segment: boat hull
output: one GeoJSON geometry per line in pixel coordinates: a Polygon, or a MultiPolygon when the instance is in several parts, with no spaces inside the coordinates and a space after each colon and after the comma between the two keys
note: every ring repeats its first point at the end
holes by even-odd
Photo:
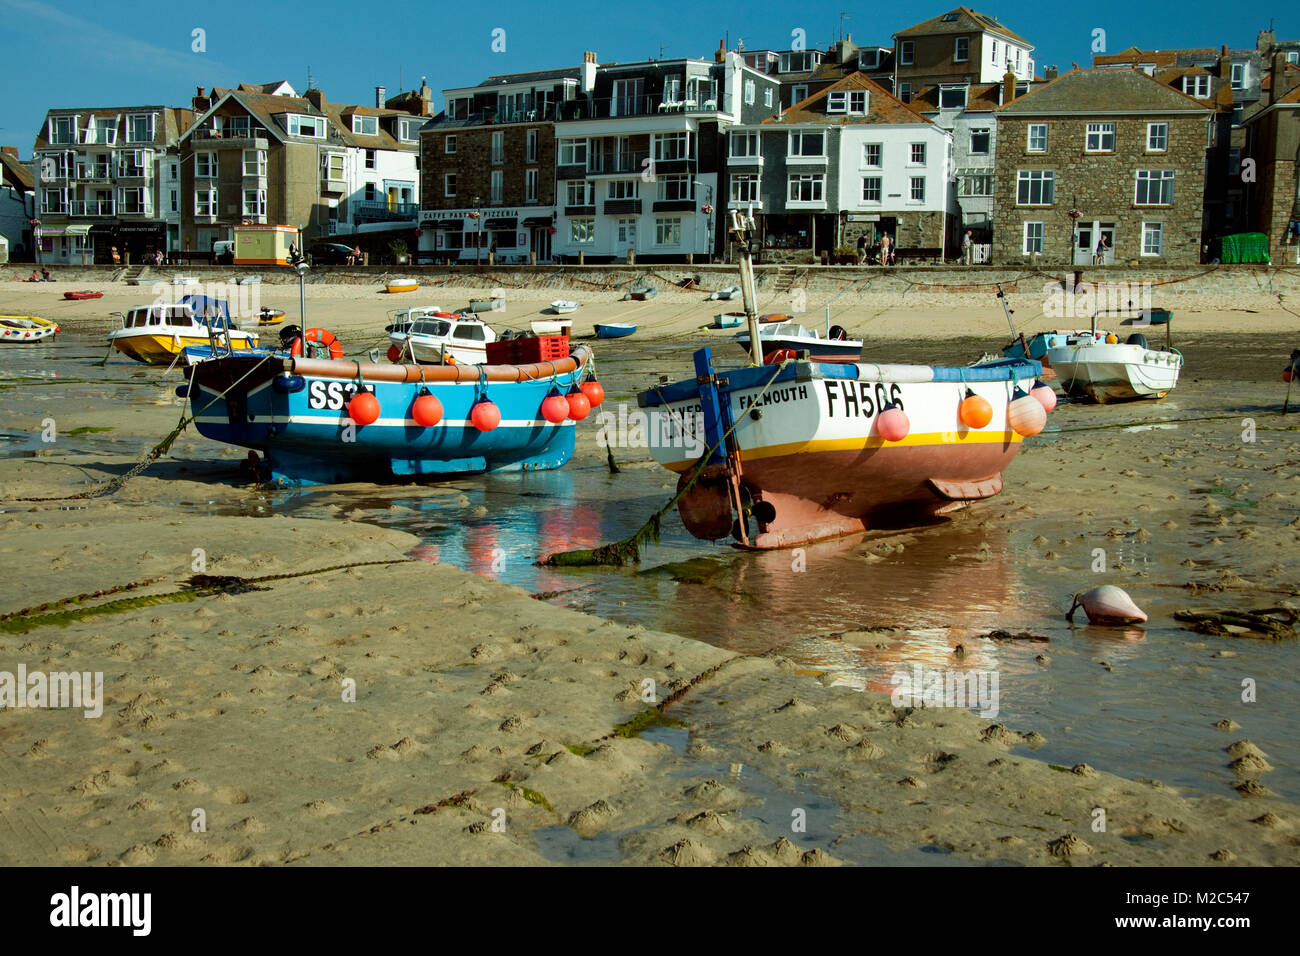
{"type": "MultiPolygon", "coordinates": [[[[716,476],[689,493],[679,509],[688,529],[698,537],[716,539],[730,533],[752,549],[780,548],[924,519],[1001,492],[1002,473],[1022,447],[1022,438],[1007,423],[1012,382],[1027,390],[1040,370],[1038,362],[998,362],[971,369],[931,369],[921,366],[839,365],[799,362],[782,369],[771,367],[727,371],[717,391],[722,421],[735,422],[735,490],[716,476]],[[974,430],[961,423],[957,411],[967,387],[990,402],[994,416],[986,427],[974,430]],[[910,431],[900,442],[885,441],[875,425],[882,403],[898,404],[910,419],[910,431]],[[743,504],[745,528],[727,522],[733,512],[731,494],[743,504]]],[[[664,466],[682,475],[693,473],[702,451],[717,442],[705,421],[708,396],[691,380],[660,389],[664,402],[654,392],[644,393],[652,455],[664,466]]]]}
{"type": "MultiPolygon", "coordinates": [[[[208,336],[165,334],[159,333],[122,335],[115,333],[109,336],[113,346],[125,356],[146,364],[169,365],[188,347],[211,347],[211,341],[208,336]]],[[[231,346],[237,352],[256,348],[256,340],[245,336],[238,336],[232,333],[231,346]]]]}
{"type": "Polygon", "coordinates": [[[1138,345],[1101,343],[1086,346],[1048,349],[1045,360],[1056,371],[1061,388],[1071,396],[1088,398],[1104,404],[1144,399],[1161,399],[1177,385],[1182,363],[1180,353],[1163,350],[1154,350],[1138,345]]]}
{"type": "MultiPolygon", "coordinates": [[[[769,337],[760,333],[763,352],[765,360],[777,352],[787,350],[796,352],[808,351],[812,361],[830,363],[855,361],[860,358],[862,345],[861,341],[821,339],[795,336],[777,336],[769,337]]],[[[742,333],[737,336],[737,343],[747,352],[749,351],[749,333],[742,333]]]]}
{"type": "Polygon", "coordinates": [[[637,325],[597,324],[594,327],[598,338],[606,339],[619,338],[629,336],[637,331],[637,325]]]}
{"type": "MultiPolygon", "coordinates": [[[[478,368],[423,369],[418,366],[362,366],[366,387],[373,389],[381,408],[379,420],[360,426],[350,418],[346,405],[357,389],[356,362],[234,356],[202,362],[196,368],[190,401],[198,430],[204,437],[258,451],[278,484],[307,484],[385,480],[402,476],[443,476],[502,471],[541,470],[562,467],[574,453],[575,422],[549,423],[540,417],[540,403],[555,388],[555,379],[539,370],[556,366],[540,366],[535,380],[524,373],[513,376],[524,380],[501,381],[514,367],[484,367],[489,377],[485,394],[501,411],[501,423],[492,431],[479,431],[471,422],[471,409],[483,392],[478,368]],[[412,404],[424,386],[440,401],[444,413],[436,426],[424,427],[412,418],[412,404]]],[[[557,376],[562,385],[585,373],[585,350],[575,370],[557,376]]]]}
{"type": "Polygon", "coordinates": [[[0,344],[22,345],[37,343],[53,337],[59,330],[58,326],[51,321],[27,316],[0,316],[0,344]]]}

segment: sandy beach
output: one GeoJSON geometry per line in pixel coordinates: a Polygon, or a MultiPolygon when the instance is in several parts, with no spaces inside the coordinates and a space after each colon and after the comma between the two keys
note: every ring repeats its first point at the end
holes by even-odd
{"type": "MultiPolygon", "coordinates": [[[[1300,321],[1276,295],[1186,295],[1173,300],[1176,342],[1187,357],[1186,379],[1169,399],[1098,416],[1098,407],[1062,406],[1049,440],[1031,442],[1007,472],[1006,491],[936,528],[886,532],[827,550],[822,589],[852,591],[858,576],[889,574],[930,542],[956,542],[912,603],[933,599],[954,629],[977,602],[995,605],[1043,638],[1036,644],[954,630],[929,660],[940,665],[1023,651],[1027,676],[1086,666],[1096,682],[1122,678],[1144,635],[1063,630],[1069,593],[1101,582],[1088,569],[1095,549],[1127,546],[1148,557],[1115,561],[1104,578],[1129,589],[1172,640],[1179,667],[1217,682],[1179,727],[1192,755],[1226,783],[1217,793],[1107,772],[1087,747],[1044,727],[950,708],[899,707],[878,683],[862,689],[791,651],[800,624],[729,578],[715,605],[734,595],[773,637],[769,645],[680,636],[671,620],[695,613],[665,605],[658,628],[599,618],[429,555],[420,536],[374,519],[427,504],[455,508],[476,481],[326,490],[313,517],[285,513],[236,479],[241,452],[185,431],[167,456],[108,497],[69,498],[125,471],[181,414],[171,392],[181,377],[116,359],[92,372],[114,311],[152,301],[151,289],[105,284],[97,302],[63,302],[64,284],[0,286],[0,311],[55,319],[79,351],[58,361],[31,349],[0,354],[1,426],[14,450],[0,461],[1,670],[103,672],[103,717],[65,708],[0,710],[0,864],[454,864],[836,865],[849,862],[1065,865],[1295,865],[1300,862],[1300,809],[1286,742],[1294,733],[1295,638],[1273,645],[1179,631],[1171,614],[1190,605],[1277,607],[1300,599],[1294,552],[1300,543],[1299,417],[1282,417],[1279,373],[1300,321]],[[1011,533],[1015,574],[995,580],[984,542],[1011,533]],[[64,439],[43,445],[36,437],[50,417],[64,439]],[[1258,703],[1243,704],[1241,679],[1258,682],[1258,703]],[[1250,654],[1282,654],[1266,674],[1250,654]],[[1259,431],[1244,443],[1243,418],[1259,431]]],[[[830,318],[866,340],[863,357],[956,363],[1001,348],[1010,333],[991,293],[871,293],[806,295],[806,325],[830,318]]],[[[610,401],[624,400],[659,374],[679,376],[690,348],[726,337],[698,329],[739,303],[707,302],[699,291],[666,290],[646,303],[620,302],[618,291],[510,290],[494,327],[523,327],[557,297],[580,299],[575,335],[604,320],[637,322],[637,339],[598,348],[610,401]]],[[[387,345],[382,326],[393,309],[418,305],[460,306],[493,290],[458,286],[388,297],[371,285],[308,285],[309,324],[337,331],[350,355],[387,345]]],[[[885,603],[865,600],[830,638],[849,657],[900,653],[885,603]]],[[[1043,294],[1022,289],[1008,298],[1019,330],[1088,324],[1042,317],[1043,294]]],[[[265,283],[258,303],[297,316],[298,287],[265,283]]],[[[592,428],[581,428],[572,469],[595,468],[605,459],[592,428]]],[[[627,473],[667,499],[669,479],[624,450],[627,473]]],[[[1095,716],[1061,700],[1064,726],[1084,728],[1095,716]]],[[[794,312],[789,292],[760,295],[763,311],[794,312]]],[[[782,563],[740,556],[741,572],[761,577],[782,563]]],[[[619,502],[616,486],[604,508],[645,511],[619,502]]],[[[710,561],[737,556],[701,544],[710,561]]]]}

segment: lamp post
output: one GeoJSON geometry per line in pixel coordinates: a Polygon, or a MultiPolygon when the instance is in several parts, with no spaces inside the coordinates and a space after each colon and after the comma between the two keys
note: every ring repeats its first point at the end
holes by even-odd
{"type": "Polygon", "coordinates": [[[477,220],[478,228],[478,235],[476,238],[476,267],[481,266],[481,252],[484,235],[484,222],[482,217],[481,198],[479,195],[475,195],[471,201],[476,211],[471,215],[477,220]]]}
{"type": "Polygon", "coordinates": [[[708,190],[705,203],[701,211],[706,214],[707,256],[707,263],[711,265],[713,252],[712,233],[712,227],[714,210],[712,203],[714,190],[712,184],[693,179],[693,184],[701,186],[708,190]]]}
{"type": "Polygon", "coordinates": [[[309,270],[309,266],[300,254],[294,265],[300,279],[300,327],[299,336],[301,343],[301,352],[303,357],[307,357],[307,347],[305,337],[306,322],[305,317],[305,276],[309,270]]]}

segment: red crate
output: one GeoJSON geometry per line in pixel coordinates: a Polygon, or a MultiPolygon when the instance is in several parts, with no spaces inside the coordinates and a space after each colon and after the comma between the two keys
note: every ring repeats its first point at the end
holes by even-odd
{"type": "Polygon", "coordinates": [[[518,364],[517,359],[518,350],[517,345],[518,340],[494,341],[486,344],[486,363],[492,365],[507,365],[518,364]]]}
{"type": "Polygon", "coordinates": [[[530,337],[512,340],[517,347],[514,362],[521,365],[554,361],[565,358],[570,354],[567,335],[549,336],[530,337]]]}

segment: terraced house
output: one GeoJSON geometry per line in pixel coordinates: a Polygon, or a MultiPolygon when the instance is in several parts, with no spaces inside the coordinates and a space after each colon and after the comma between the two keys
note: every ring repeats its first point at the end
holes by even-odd
{"type": "Polygon", "coordinates": [[[193,118],[189,110],[158,105],[120,107],[55,109],[48,111],[34,144],[33,172],[38,200],[38,244],[42,261],[61,264],[111,263],[114,246],[123,260],[140,261],[147,253],[179,249],[178,149],[180,135],[193,118]]]}
{"type": "Polygon", "coordinates": [[[999,83],[1009,71],[1022,85],[1032,82],[1035,76],[1033,45],[993,18],[965,7],[960,7],[894,34],[894,92],[906,104],[922,88],[933,86],[999,83]]]}
{"type": "Polygon", "coordinates": [[[1292,51],[1280,50],[1274,54],[1264,107],[1248,120],[1245,156],[1255,162],[1255,180],[1245,185],[1252,230],[1268,235],[1271,260],[1274,264],[1300,265],[1300,66],[1287,59],[1292,51]]]}
{"type": "Polygon", "coordinates": [[[882,235],[889,235],[902,256],[932,259],[940,255],[946,239],[959,222],[949,183],[951,174],[951,134],[911,109],[864,74],[855,73],[773,117],[757,124],[742,124],[730,129],[726,165],[728,208],[753,208],[763,248],[761,256],[764,262],[810,262],[829,255],[842,246],[857,248],[859,236],[872,245],[882,235]]]}
{"type": "MultiPolygon", "coordinates": [[[[321,90],[311,89],[300,97],[286,83],[198,91],[193,105],[197,119],[180,139],[181,231],[186,252],[208,254],[215,241],[229,239],[232,227],[241,224],[287,224],[301,231],[305,241],[389,232],[414,240],[419,199],[418,146],[420,131],[427,122],[431,97],[427,87],[403,109],[329,103],[321,90]]],[[[382,87],[375,98],[383,103],[382,87]]]]}
{"type": "Polygon", "coordinates": [[[996,110],[998,134],[994,186],[993,263],[1091,265],[1100,240],[1105,237],[1104,263],[1184,264],[1200,262],[1206,150],[1214,109],[1136,70],[1074,69],[996,110]]]}

